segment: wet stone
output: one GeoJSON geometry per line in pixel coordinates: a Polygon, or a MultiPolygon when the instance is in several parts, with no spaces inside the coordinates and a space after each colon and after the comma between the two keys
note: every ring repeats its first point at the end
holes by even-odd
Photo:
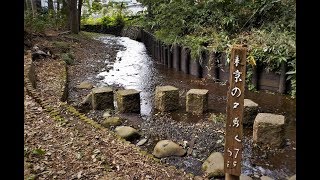
{"type": "Polygon", "coordinates": [[[207,173],[209,178],[214,177],[220,177],[225,175],[224,172],[224,158],[222,154],[223,153],[218,152],[214,152],[206,159],[202,166],[202,169],[207,173]]]}
{"type": "Polygon", "coordinates": [[[171,111],[177,110],[179,106],[179,92],[178,88],[171,86],[158,86],[156,87],[155,104],[155,108],[162,112],[171,111]]]}
{"type": "Polygon", "coordinates": [[[152,153],[155,157],[160,158],[172,156],[182,156],[186,154],[186,150],[181,146],[170,140],[162,140],[158,142],[154,148],[153,153],[152,153]]]}
{"type": "Polygon", "coordinates": [[[296,174],[294,175],[287,179],[290,180],[296,180],[296,174]]]}
{"type": "Polygon", "coordinates": [[[102,123],[103,126],[109,128],[107,127],[113,126],[117,126],[122,124],[122,119],[119,117],[109,117],[105,119],[102,123]]]}
{"type": "Polygon", "coordinates": [[[249,99],[244,99],[244,111],[243,120],[243,124],[247,126],[252,126],[255,118],[258,113],[258,104],[249,99]]]}
{"type": "Polygon", "coordinates": [[[208,108],[208,90],[204,89],[191,89],[187,92],[186,105],[186,111],[189,112],[197,114],[203,114],[208,108]]]}
{"type": "Polygon", "coordinates": [[[115,128],[115,130],[116,134],[123,138],[127,140],[131,140],[135,138],[140,136],[137,130],[131,127],[127,126],[119,126],[115,128]]]}
{"type": "Polygon", "coordinates": [[[256,117],[254,121],[253,130],[253,142],[258,144],[262,146],[267,146],[276,148],[280,148],[284,143],[284,129],[285,117],[282,115],[273,114],[269,113],[259,113],[256,117]]]}
{"type": "Polygon", "coordinates": [[[88,81],[83,81],[85,82],[81,82],[79,85],[75,86],[79,89],[92,89],[93,87],[93,85],[88,81]]]}
{"type": "Polygon", "coordinates": [[[246,175],[242,174],[240,176],[240,180],[254,180],[252,178],[246,175]]]}
{"type": "Polygon", "coordinates": [[[145,144],[148,140],[147,138],[144,138],[142,139],[135,145],[140,146],[141,146],[145,144]]]}
{"type": "Polygon", "coordinates": [[[104,110],[108,108],[112,109],[114,108],[113,99],[113,92],[111,88],[109,87],[100,87],[92,89],[92,108],[95,110],[104,110]]]}
{"type": "Polygon", "coordinates": [[[140,92],[136,90],[132,89],[128,89],[126,90],[120,90],[116,92],[118,111],[121,113],[140,113],[140,92]]]}
{"type": "Polygon", "coordinates": [[[267,176],[263,176],[259,178],[262,180],[274,180],[274,179],[267,176]]]}

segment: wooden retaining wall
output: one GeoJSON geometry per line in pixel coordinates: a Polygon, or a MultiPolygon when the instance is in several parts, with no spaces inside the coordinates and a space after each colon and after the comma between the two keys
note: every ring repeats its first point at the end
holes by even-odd
{"type": "MultiPolygon", "coordinates": [[[[199,78],[204,78],[212,82],[216,81],[227,82],[229,81],[229,65],[227,61],[226,54],[222,53],[209,52],[208,50],[202,52],[201,58],[197,59],[192,59],[190,55],[191,51],[188,47],[184,47],[178,44],[167,45],[160,41],[156,39],[154,35],[144,30],[141,30],[141,41],[145,44],[148,51],[153,58],[161,64],[162,64],[177,71],[180,71],[186,74],[190,74],[195,76],[199,78]],[[154,49],[151,52],[150,49],[154,49]]],[[[257,90],[267,90],[282,93],[286,93],[290,91],[290,84],[286,80],[286,69],[287,71],[286,63],[281,63],[281,73],[267,72],[265,68],[259,64],[253,69],[253,73],[251,81],[257,90]]]]}

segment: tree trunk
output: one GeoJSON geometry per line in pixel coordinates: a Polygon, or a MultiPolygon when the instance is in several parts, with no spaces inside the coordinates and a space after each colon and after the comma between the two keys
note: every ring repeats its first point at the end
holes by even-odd
{"type": "Polygon", "coordinates": [[[57,9],[57,14],[60,10],[60,1],[58,0],[56,1],[57,9]]]}
{"type": "Polygon", "coordinates": [[[70,5],[70,0],[62,0],[62,7],[61,12],[64,16],[65,15],[67,23],[66,21],[66,26],[69,30],[71,26],[70,12],[70,10],[69,3],[70,5]]]}
{"type": "Polygon", "coordinates": [[[48,10],[54,10],[53,4],[53,0],[48,0],[48,10]]]}
{"type": "Polygon", "coordinates": [[[30,0],[31,4],[31,6],[33,17],[35,17],[36,13],[35,0],[30,0]]]}
{"type": "Polygon", "coordinates": [[[28,10],[28,4],[27,0],[25,0],[24,3],[24,9],[25,11],[28,10]]]}
{"type": "Polygon", "coordinates": [[[83,0],[79,0],[78,7],[78,26],[80,32],[81,20],[81,10],[82,8],[83,0]]]}
{"type": "Polygon", "coordinates": [[[35,0],[36,13],[37,12],[41,12],[42,8],[41,0],[35,0]]]}
{"type": "Polygon", "coordinates": [[[70,22],[71,28],[71,32],[75,34],[78,34],[79,32],[78,18],[76,17],[78,17],[77,8],[77,0],[71,0],[69,1],[70,3],[70,16],[71,24],[70,22]]]}

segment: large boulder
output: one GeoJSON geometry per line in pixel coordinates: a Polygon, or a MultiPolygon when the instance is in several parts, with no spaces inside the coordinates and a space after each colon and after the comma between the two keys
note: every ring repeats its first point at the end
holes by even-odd
{"type": "Polygon", "coordinates": [[[207,173],[209,178],[214,177],[221,177],[225,175],[224,170],[224,158],[222,153],[218,152],[214,152],[206,159],[202,166],[202,170],[203,170],[207,173]]]}
{"type": "Polygon", "coordinates": [[[182,147],[179,145],[170,140],[162,140],[158,142],[154,148],[153,153],[152,153],[155,157],[160,158],[172,156],[184,156],[186,154],[186,150],[182,147]]]}
{"type": "Polygon", "coordinates": [[[254,121],[253,130],[253,142],[258,144],[263,147],[265,146],[267,147],[271,147],[280,148],[284,143],[284,129],[285,117],[282,115],[273,114],[269,113],[259,113],[256,117],[254,121]]]}
{"type": "Polygon", "coordinates": [[[127,140],[131,140],[140,136],[140,135],[137,130],[131,127],[127,126],[119,126],[115,128],[115,130],[116,134],[123,138],[127,140]]]}

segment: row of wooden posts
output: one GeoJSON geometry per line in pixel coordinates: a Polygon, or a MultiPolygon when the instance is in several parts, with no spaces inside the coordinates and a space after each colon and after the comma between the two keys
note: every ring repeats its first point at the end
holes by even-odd
{"type": "MultiPolygon", "coordinates": [[[[222,82],[229,81],[229,64],[226,63],[226,57],[225,53],[222,53],[205,50],[201,52],[201,58],[195,60],[191,58],[191,51],[188,47],[184,47],[178,44],[168,45],[156,39],[154,35],[144,30],[141,30],[141,40],[145,45],[149,54],[157,61],[162,64],[168,67],[197,77],[215,81],[218,80],[222,82]]],[[[259,64],[253,68],[253,73],[251,81],[257,90],[269,90],[275,92],[283,93],[287,93],[290,89],[288,82],[286,82],[286,72],[287,68],[286,63],[281,63],[281,73],[267,72],[264,67],[259,64]]]]}

